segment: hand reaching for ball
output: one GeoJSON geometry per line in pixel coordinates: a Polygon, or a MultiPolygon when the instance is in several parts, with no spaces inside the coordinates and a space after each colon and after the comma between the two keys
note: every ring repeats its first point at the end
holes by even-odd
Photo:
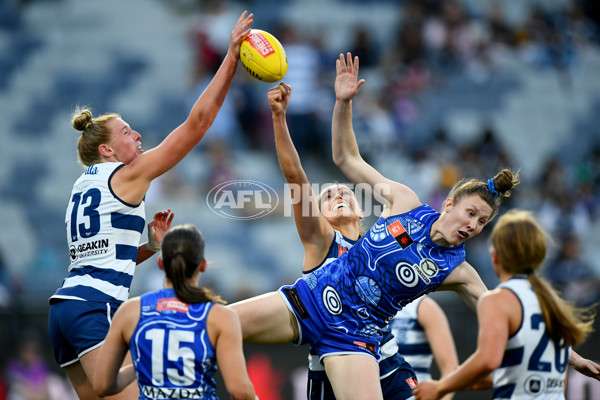
{"type": "Polygon", "coordinates": [[[292,87],[288,85],[284,82],[280,82],[278,85],[270,89],[268,93],[268,99],[271,110],[274,115],[279,115],[284,114],[287,107],[289,103],[291,97],[292,87]]]}
{"type": "Polygon", "coordinates": [[[336,62],[336,73],[335,88],[336,100],[349,101],[359,92],[361,86],[366,82],[363,78],[358,82],[359,60],[358,56],[353,57],[349,51],[345,58],[343,54],[340,54],[339,58],[336,62]]]}

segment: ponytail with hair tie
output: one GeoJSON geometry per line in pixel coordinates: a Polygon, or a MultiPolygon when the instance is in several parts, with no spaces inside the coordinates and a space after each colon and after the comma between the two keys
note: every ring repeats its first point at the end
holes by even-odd
{"type": "Polygon", "coordinates": [[[491,178],[487,180],[487,187],[494,197],[494,199],[498,198],[499,193],[498,192],[495,187],[495,183],[494,178],[491,178]]]}

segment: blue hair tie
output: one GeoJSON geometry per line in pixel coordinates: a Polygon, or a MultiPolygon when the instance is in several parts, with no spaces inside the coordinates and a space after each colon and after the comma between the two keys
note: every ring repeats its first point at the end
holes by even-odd
{"type": "Polygon", "coordinates": [[[491,178],[487,180],[487,186],[488,190],[492,193],[495,199],[497,198],[499,194],[497,190],[495,188],[494,178],[491,178]]]}

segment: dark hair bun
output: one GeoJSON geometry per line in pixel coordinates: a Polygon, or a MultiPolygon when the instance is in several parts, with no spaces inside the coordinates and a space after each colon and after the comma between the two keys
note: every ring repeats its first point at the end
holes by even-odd
{"type": "Polygon", "coordinates": [[[519,175],[518,171],[513,173],[510,169],[502,169],[494,178],[494,186],[498,193],[501,194],[505,197],[509,197],[511,189],[518,185],[520,181],[519,175]]]}

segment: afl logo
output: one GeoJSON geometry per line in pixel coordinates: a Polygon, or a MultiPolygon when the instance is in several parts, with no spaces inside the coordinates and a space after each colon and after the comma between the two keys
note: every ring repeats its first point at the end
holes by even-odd
{"type": "Polygon", "coordinates": [[[208,193],[206,199],[209,208],[216,214],[229,219],[245,220],[256,219],[268,215],[277,207],[279,200],[278,196],[275,190],[270,186],[260,182],[251,180],[233,180],[218,185],[212,188],[208,193]]]}
{"type": "Polygon", "coordinates": [[[326,309],[329,313],[333,315],[337,315],[341,314],[342,310],[342,303],[338,293],[333,287],[327,286],[323,291],[322,296],[322,300],[326,309]]]}
{"type": "Polygon", "coordinates": [[[75,247],[76,246],[71,245],[69,250],[70,258],[71,262],[75,262],[78,258],[77,251],[75,247]]]}
{"type": "Polygon", "coordinates": [[[397,278],[400,282],[400,283],[406,287],[411,288],[415,287],[419,281],[419,276],[411,265],[405,262],[401,262],[396,265],[396,274],[397,278]]]}

